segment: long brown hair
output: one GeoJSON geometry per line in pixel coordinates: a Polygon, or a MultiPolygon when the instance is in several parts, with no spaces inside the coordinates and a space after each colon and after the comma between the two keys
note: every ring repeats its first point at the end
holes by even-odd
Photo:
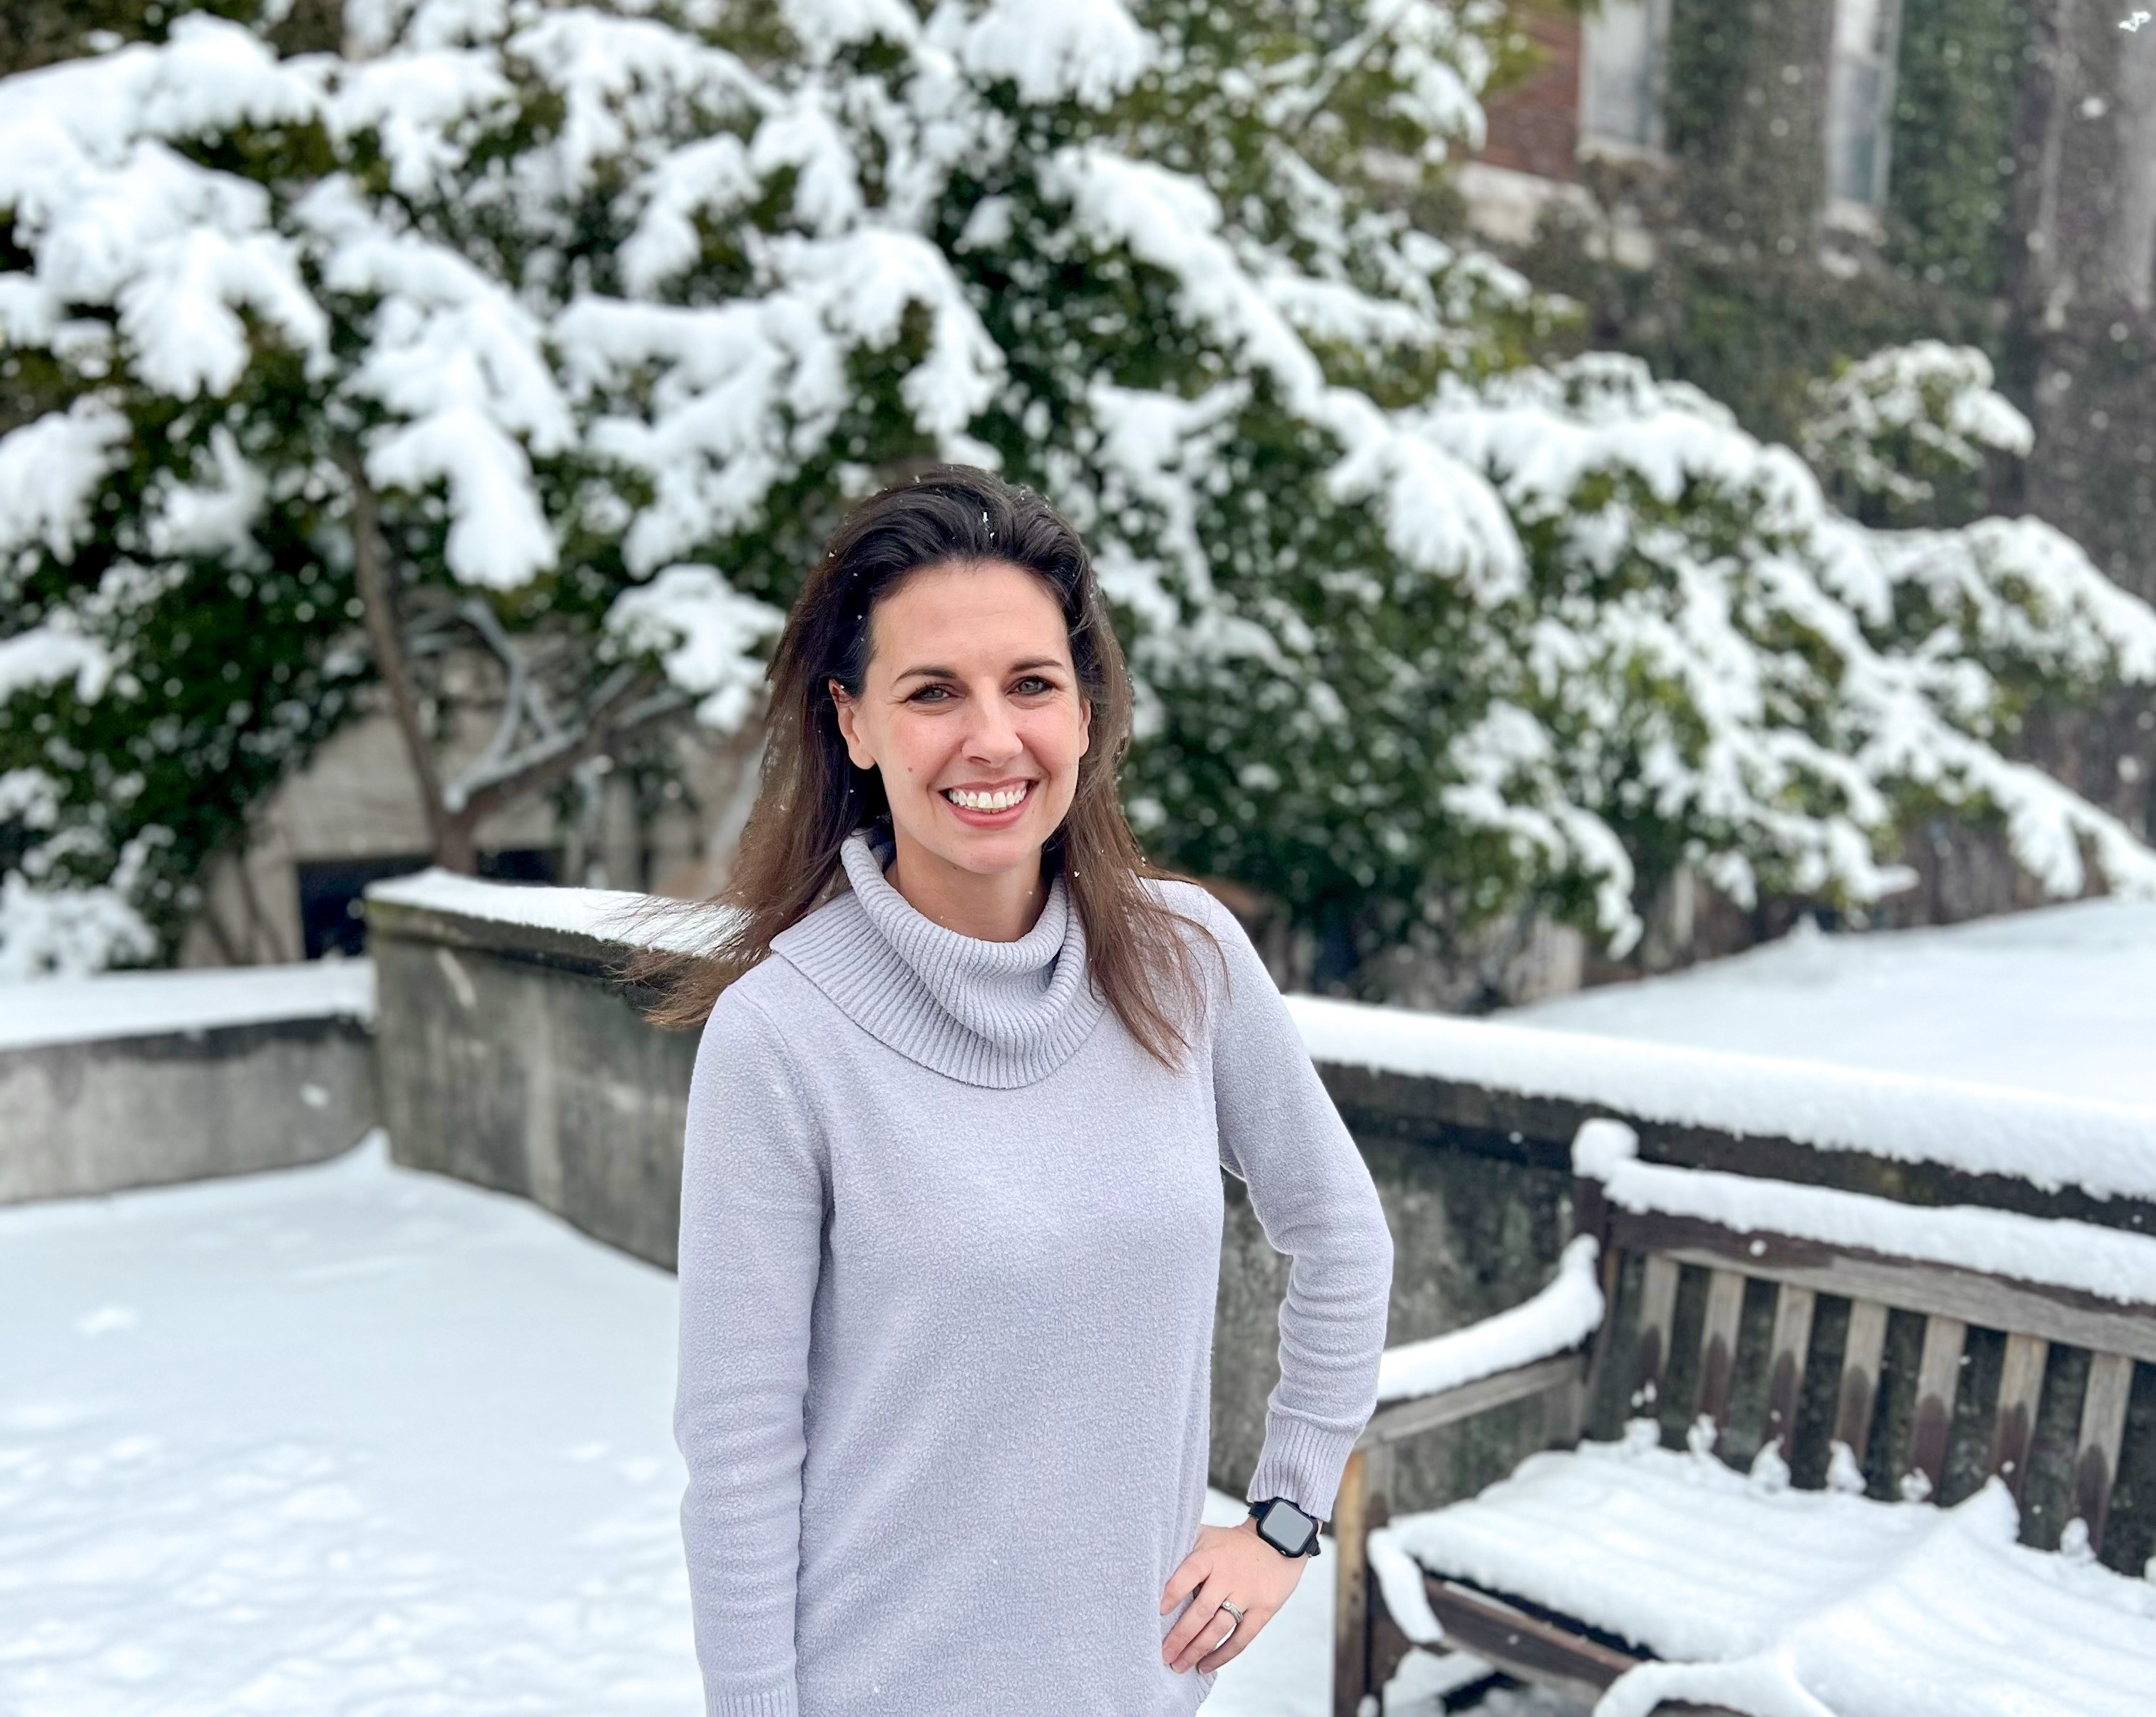
{"type": "Polygon", "coordinates": [[[648,917],[669,920],[665,946],[639,952],[626,974],[657,989],[647,1017],[665,1027],[698,1026],[726,987],[768,956],[771,941],[844,884],[840,847],[851,833],[890,813],[880,773],[855,766],[839,730],[829,679],[859,697],[870,658],[872,611],[910,573],[939,566],[1001,561],[1034,573],[1060,603],[1081,693],[1091,704],[1090,745],[1079,759],[1074,800],[1063,823],[1043,845],[1043,875],[1060,870],[1085,932],[1089,970],[1104,999],[1144,1049],[1171,1069],[1180,1065],[1204,999],[1189,926],[1226,962],[1208,926],[1159,902],[1141,879],[1194,879],[1151,864],[1138,849],[1117,795],[1117,776],[1131,740],[1132,691],[1124,658],[1085,548],[1071,524],[1038,494],[976,467],[942,464],[861,501],[841,521],[793,608],[770,661],[767,737],[757,795],[722,890],[704,904],[655,903],[648,917]]]}

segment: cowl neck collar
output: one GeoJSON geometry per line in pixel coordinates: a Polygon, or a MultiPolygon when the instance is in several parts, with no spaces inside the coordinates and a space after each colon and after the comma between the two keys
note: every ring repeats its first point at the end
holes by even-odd
{"type": "Polygon", "coordinates": [[[848,835],[840,851],[850,886],[772,940],[772,951],[784,957],[863,1029],[915,1062],[970,1084],[1008,1089],[1043,1079],[1075,1051],[1106,1008],[1088,970],[1083,925],[1060,872],[1051,879],[1048,898],[1033,927],[1014,942],[971,938],[934,922],[909,903],[884,875],[896,843],[886,820],[848,835]]]}

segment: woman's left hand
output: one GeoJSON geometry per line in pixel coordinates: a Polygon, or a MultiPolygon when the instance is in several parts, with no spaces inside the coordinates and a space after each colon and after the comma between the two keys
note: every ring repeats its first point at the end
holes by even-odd
{"type": "Polygon", "coordinates": [[[1276,1613],[1296,1586],[1308,1558],[1286,1556],[1258,1537],[1255,1519],[1248,1519],[1234,1529],[1200,1525],[1196,1545],[1169,1578],[1158,1612],[1163,1615],[1188,1593],[1197,1592],[1185,1612],[1163,1641],[1163,1659],[1178,1673],[1192,1668],[1211,1673],[1240,1653],[1276,1613]],[[1224,1597],[1242,1612],[1242,1618],[1229,1635],[1227,1625],[1235,1618],[1219,1606],[1224,1597]]]}

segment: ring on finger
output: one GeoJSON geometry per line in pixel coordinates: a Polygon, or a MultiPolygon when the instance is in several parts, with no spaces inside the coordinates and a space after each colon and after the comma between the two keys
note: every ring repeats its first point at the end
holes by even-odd
{"type": "Polygon", "coordinates": [[[1230,1628],[1214,1646],[1215,1650],[1226,1644],[1240,1627],[1244,1617],[1244,1612],[1231,1602],[1224,1599],[1220,1602],[1219,1608],[1227,1612],[1232,1618],[1230,1628]]]}

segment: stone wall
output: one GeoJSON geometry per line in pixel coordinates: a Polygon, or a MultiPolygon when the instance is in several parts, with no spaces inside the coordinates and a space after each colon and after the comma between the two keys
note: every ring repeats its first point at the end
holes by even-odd
{"type": "MultiPolygon", "coordinates": [[[[377,1041],[395,1160],[530,1197],[588,1233],[664,1267],[674,1263],[682,1131],[696,1036],[652,1029],[612,974],[628,950],[597,935],[482,917],[484,885],[459,884],[470,910],[417,904],[424,885],[399,900],[369,896],[368,911],[377,984],[377,1041]]],[[[1527,1094],[1455,1079],[1320,1063],[1320,1072],[1368,1161],[1396,1243],[1389,1340],[1394,1345],[1453,1329],[1519,1303],[1547,1284],[1571,1224],[1569,1141],[1590,1115],[1627,1113],[1622,1105],[1527,1094]]],[[[1977,1203],[2156,1231],[2156,1206],[1838,1150],[1632,1115],[1645,1157],[1847,1187],[1922,1204],[1977,1203]]],[[[1290,1267],[1265,1239],[1242,1183],[1229,1176],[1214,1355],[1212,1482],[1240,1495],[1260,1451],[1266,1397],[1277,1380],[1277,1317],[1290,1267]]],[[[1490,1482],[1543,1439],[1539,1407],[1532,1402],[1414,1440],[1395,1456],[1391,1501],[1396,1510],[1432,1506],[1490,1482]]],[[[2156,1369],[2144,1368],[2129,1431],[2129,1459],[2114,1506],[2112,1544],[2135,1545],[2148,1535],[2134,1491],[2156,1486],[2156,1369]]],[[[573,923],[575,890],[547,890],[543,919],[573,923]]]]}
{"type": "Polygon", "coordinates": [[[224,1025],[202,1029],[41,1044],[0,1051],[0,1203],[90,1194],[321,1161],[355,1144],[377,1120],[373,1057],[367,1028],[357,1018],[322,1017],[224,1025]]]}

